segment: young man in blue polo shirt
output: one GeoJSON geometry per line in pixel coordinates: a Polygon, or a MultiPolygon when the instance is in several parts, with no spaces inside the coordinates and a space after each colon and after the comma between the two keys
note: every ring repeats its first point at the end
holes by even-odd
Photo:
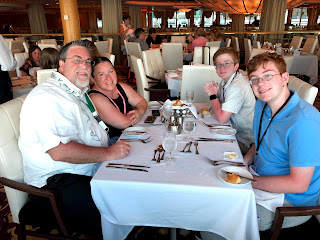
{"type": "MultiPolygon", "coordinates": [[[[318,110],[308,103],[298,97],[297,92],[288,89],[288,85],[289,75],[286,71],[286,65],[283,57],[273,53],[265,53],[256,56],[249,62],[247,68],[250,81],[255,95],[258,99],[256,103],[253,127],[255,138],[255,144],[244,157],[244,160],[247,165],[253,162],[252,169],[260,176],[255,178],[258,183],[252,183],[252,187],[269,192],[278,193],[284,193],[284,201],[283,206],[310,206],[317,205],[320,191],[320,158],[318,149],[320,144],[320,114],[318,110]]],[[[263,231],[271,228],[274,216],[273,212],[257,204],[257,208],[259,219],[259,230],[263,231]]],[[[304,217],[289,217],[284,219],[283,228],[286,228],[302,224],[308,220],[310,216],[304,217]]]]}

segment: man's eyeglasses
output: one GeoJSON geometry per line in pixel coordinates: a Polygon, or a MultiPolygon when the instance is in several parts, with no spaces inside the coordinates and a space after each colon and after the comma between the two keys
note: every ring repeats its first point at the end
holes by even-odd
{"type": "Polygon", "coordinates": [[[224,63],[217,63],[215,64],[215,68],[221,68],[222,65],[224,68],[228,68],[235,63],[231,62],[226,62],[224,63]]]}
{"type": "Polygon", "coordinates": [[[271,80],[274,76],[278,75],[282,75],[280,74],[272,74],[274,75],[270,74],[267,74],[262,77],[260,78],[255,77],[251,78],[250,79],[250,83],[251,81],[252,85],[258,84],[259,80],[261,79],[261,80],[266,82],[271,80]]]}
{"type": "Polygon", "coordinates": [[[75,56],[71,58],[64,58],[66,59],[70,59],[76,64],[82,64],[84,61],[86,65],[90,65],[91,67],[91,59],[84,60],[80,57],[75,56]]]}

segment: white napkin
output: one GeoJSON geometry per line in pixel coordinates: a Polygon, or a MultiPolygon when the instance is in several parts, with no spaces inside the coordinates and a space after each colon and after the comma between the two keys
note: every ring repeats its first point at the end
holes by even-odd
{"type": "MultiPolygon", "coordinates": [[[[181,100],[179,100],[183,103],[187,105],[186,108],[187,109],[189,109],[198,120],[198,116],[196,108],[193,104],[186,103],[185,101],[181,100]]],[[[162,107],[161,108],[162,110],[167,109],[171,109],[172,111],[172,104],[176,101],[172,101],[168,99],[164,102],[164,103],[162,107]]]]}
{"type": "MultiPolygon", "coordinates": [[[[256,203],[260,205],[273,212],[275,212],[277,207],[282,207],[284,202],[284,193],[274,193],[268,192],[258,189],[253,188],[254,194],[255,192],[256,203]]],[[[251,165],[249,168],[250,173],[256,176],[260,176],[252,169],[251,165]]]]}

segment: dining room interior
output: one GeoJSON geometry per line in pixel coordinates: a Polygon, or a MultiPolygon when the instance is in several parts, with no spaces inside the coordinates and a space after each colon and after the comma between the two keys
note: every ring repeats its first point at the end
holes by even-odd
{"type": "MultiPolygon", "coordinates": [[[[223,125],[215,117],[208,94],[203,91],[204,85],[211,80],[220,85],[222,80],[218,73],[214,55],[222,46],[231,48],[239,54],[239,73],[251,84],[247,71],[247,63],[257,55],[268,52],[282,55],[288,74],[288,87],[298,93],[300,97],[320,111],[320,37],[320,2],[316,0],[189,0],[179,1],[159,0],[0,0],[0,32],[18,64],[14,70],[9,72],[12,83],[13,103],[18,106],[16,112],[20,113],[21,106],[29,92],[46,80],[57,68],[42,69],[33,66],[29,75],[24,77],[21,68],[28,59],[30,46],[36,45],[41,51],[46,48],[60,49],[67,43],[77,40],[88,41],[94,50],[94,55],[109,58],[117,74],[117,82],[128,85],[142,96],[148,103],[147,111],[136,125],[123,130],[120,139],[130,142],[132,151],[127,159],[103,163],[91,182],[93,199],[102,216],[103,239],[150,240],[186,240],[201,239],[200,231],[217,232],[223,237],[218,239],[299,239],[318,232],[320,219],[320,206],[308,209],[296,209],[298,213],[277,210],[276,217],[282,214],[304,216],[311,212],[315,216],[305,224],[293,228],[283,229],[275,224],[270,231],[259,231],[256,216],[256,201],[251,182],[254,176],[244,168],[244,160],[236,136],[237,131],[230,121],[223,125]],[[135,42],[134,31],[124,42],[119,27],[124,21],[123,16],[130,16],[129,27],[135,29],[142,28],[148,38],[150,28],[154,28],[162,43],[149,46],[149,50],[142,51],[141,45],[135,42]],[[239,187],[227,181],[228,172],[240,168],[239,187]],[[200,29],[208,42],[189,51],[192,41],[197,38],[200,29]],[[223,215],[231,217],[234,213],[239,224],[232,220],[232,226],[223,215]],[[167,129],[176,134],[166,136],[167,129]],[[238,202],[232,210],[234,198],[238,202]],[[188,90],[192,92],[191,96],[185,95],[188,90]],[[170,111],[164,111],[169,104],[170,111]],[[119,208],[120,203],[126,207],[119,208]]],[[[7,188],[0,180],[0,240],[19,240],[20,223],[17,211],[25,204],[27,198],[11,192],[9,199],[6,194],[7,188]],[[12,207],[16,208],[12,214],[12,207]]],[[[1,109],[2,117],[12,123],[13,131],[19,139],[19,118],[11,115],[11,110],[5,104],[1,109]]],[[[0,162],[6,166],[5,161],[17,155],[5,155],[7,140],[0,140],[0,162]]],[[[41,234],[49,230],[27,225],[27,230],[41,234]]],[[[64,238],[66,234],[58,229],[53,229],[53,239],[64,238]]],[[[76,233],[68,239],[86,239],[83,234],[76,233]]],[[[30,234],[26,240],[50,239],[30,234]]],[[[0,170],[0,179],[9,178],[5,170],[0,170]]],[[[16,153],[20,160],[21,154],[18,147],[16,153]]]]}

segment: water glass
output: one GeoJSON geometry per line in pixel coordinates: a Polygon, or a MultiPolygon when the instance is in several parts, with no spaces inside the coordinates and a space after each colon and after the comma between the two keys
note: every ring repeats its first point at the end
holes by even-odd
{"type": "Polygon", "coordinates": [[[166,156],[165,161],[169,162],[167,163],[174,162],[175,158],[173,157],[171,153],[176,149],[177,145],[176,134],[174,132],[170,131],[164,133],[163,138],[162,145],[165,151],[168,152],[168,156],[166,156]]]}
{"type": "Polygon", "coordinates": [[[186,90],[185,98],[187,103],[193,103],[194,99],[194,90],[186,90]]]}
{"type": "Polygon", "coordinates": [[[183,130],[189,135],[182,140],[187,141],[189,142],[194,140],[190,137],[190,133],[192,133],[195,129],[195,118],[191,115],[187,115],[184,117],[183,124],[183,130]]]}

